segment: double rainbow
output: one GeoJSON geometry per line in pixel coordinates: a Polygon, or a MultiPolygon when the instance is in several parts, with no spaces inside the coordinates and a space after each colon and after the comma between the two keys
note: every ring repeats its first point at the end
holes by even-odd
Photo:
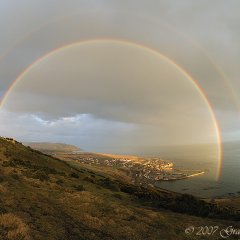
{"type": "Polygon", "coordinates": [[[127,40],[120,39],[102,38],[98,38],[96,39],[88,39],[66,44],[51,51],[38,58],[19,74],[19,75],[13,82],[5,93],[0,103],[0,108],[3,107],[10,93],[31,69],[35,65],[42,61],[48,57],[53,55],[63,50],[69,49],[69,48],[90,43],[102,41],[110,41],[114,43],[124,44],[124,45],[137,47],[143,49],[147,50],[161,58],[171,65],[173,65],[177,69],[188,79],[190,84],[197,90],[197,92],[201,97],[205,103],[208,108],[211,117],[218,143],[218,158],[217,175],[217,179],[220,177],[222,164],[222,153],[221,136],[219,126],[215,114],[211,105],[208,99],[203,90],[190,74],[185,71],[182,67],[172,60],[167,57],[157,50],[141,44],[127,40]]]}

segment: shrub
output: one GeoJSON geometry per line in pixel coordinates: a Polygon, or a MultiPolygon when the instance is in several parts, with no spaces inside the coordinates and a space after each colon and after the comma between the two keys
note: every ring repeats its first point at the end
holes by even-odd
{"type": "Polygon", "coordinates": [[[0,175],[0,183],[4,181],[4,177],[0,175]]]}
{"type": "Polygon", "coordinates": [[[0,215],[0,239],[3,240],[29,240],[30,238],[28,232],[28,228],[24,222],[21,219],[14,215],[10,213],[6,213],[8,214],[4,214],[0,215]]]}
{"type": "Polygon", "coordinates": [[[85,191],[85,189],[83,185],[78,185],[74,187],[76,188],[75,189],[78,191],[85,191]]]}
{"type": "Polygon", "coordinates": [[[19,180],[20,178],[18,174],[14,173],[13,173],[11,177],[16,180],[19,180]]]}
{"type": "Polygon", "coordinates": [[[60,179],[56,181],[56,184],[60,185],[64,183],[64,181],[60,179]]]}
{"type": "Polygon", "coordinates": [[[8,161],[3,161],[2,166],[5,167],[9,167],[10,166],[10,162],[8,161]]]}
{"type": "Polygon", "coordinates": [[[38,179],[42,181],[48,181],[49,180],[49,176],[43,171],[38,171],[34,174],[34,178],[38,179]]]}
{"type": "Polygon", "coordinates": [[[79,178],[79,175],[76,173],[72,173],[69,175],[73,178],[79,178]]]}
{"type": "Polygon", "coordinates": [[[120,189],[117,183],[118,182],[115,182],[108,178],[104,179],[101,179],[100,181],[100,185],[104,187],[113,191],[120,191],[120,189]]]}
{"type": "Polygon", "coordinates": [[[117,193],[115,194],[112,195],[112,196],[119,199],[122,199],[122,195],[121,195],[117,193]]]}
{"type": "Polygon", "coordinates": [[[84,180],[92,183],[95,183],[95,180],[88,176],[84,178],[84,180]]]}

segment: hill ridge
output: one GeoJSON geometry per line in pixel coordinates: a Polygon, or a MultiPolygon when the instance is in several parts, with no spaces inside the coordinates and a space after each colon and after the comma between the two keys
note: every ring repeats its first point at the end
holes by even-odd
{"type": "MultiPolygon", "coordinates": [[[[229,218],[229,220],[238,220],[239,215],[235,212],[228,208],[221,208],[213,204],[205,202],[190,195],[184,195],[156,189],[137,186],[123,180],[115,179],[103,172],[99,173],[83,166],[76,167],[70,162],[66,162],[33,149],[10,139],[0,138],[0,239],[6,239],[10,231],[18,237],[12,239],[67,239],[71,240],[82,239],[88,240],[117,239],[159,239],[160,235],[165,239],[187,239],[184,232],[185,222],[195,225],[201,222],[212,224],[224,225],[224,221],[216,218],[229,218]],[[203,219],[195,216],[209,217],[203,219]],[[174,224],[178,218],[178,225],[174,224]],[[9,228],[8,223],[13,227],[9,228]]],[[[228,221],[228,225],[233,223],[228,221]]]]}

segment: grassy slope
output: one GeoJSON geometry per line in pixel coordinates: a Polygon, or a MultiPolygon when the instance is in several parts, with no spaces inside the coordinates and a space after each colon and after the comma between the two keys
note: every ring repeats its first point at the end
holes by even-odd
{"type": "Polygon", "coordinates": [[[53,143],[35,142],[36,143],[32,142],[28,143],[24,143],[24,145],[29,146],[34,149],[39,150],[39,151],[47,153],[52,152],[68,152],[77,151],[81,151],[81,149],[73,145],[66,144],[60,143],[53,143]]]}
{"type": "Polygon", "coordinates": [[[141,193],[142,189],[135,189],[134,186],[110,179],[104,174],[100,174],[83,167],[76,169],[62,161],[42,154],[18,143],[14,143],[1,138],[0,145],[0,240],[9,239],[15,240],[26,239],[58,239],[80,240],[97,239],[137,239],[195,239],[194,236],[185,236],[184,229],[189,225],[218,225],[223,226],[234,225],[234,223],[221,220],[196,217],[173,212],[160,208],[155,204],[159,199],[151,199],[155,193],[141,193]]]}

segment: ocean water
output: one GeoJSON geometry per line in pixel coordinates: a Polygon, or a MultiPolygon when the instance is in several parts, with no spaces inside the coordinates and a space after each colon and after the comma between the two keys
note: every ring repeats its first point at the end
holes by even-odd
{"type": "Polygon", "coordinates": [[[182,146],[140,147],[136,148],[130,147],[125,147],[121,150],[117,149],[111,149],[107,152],[111,152],[121,154],[154,157],[159,157],[164,160],[174,163],[175,168],[179,169],[200,170],[204,170],[205,174],[185,179],[174,181],[161,181],[156,184],[158,187],[177,192],[192,194],[204,198],[234,196],[240,196],[240,142],[230,142],[222,144],[223,152],[222,169],[221,174],[217,180],[216,176],[217,168],[215,152],[216,154],[216,148],[212,145],[198,145],[182,146]]]}
{"type": "Polygon", "coordinates": [[[212,156],[212,147],[200,146],[189,146],[173,148],[168,148],[162,149],[160,156],[173,162],[176,168],[189,169],[202,169],[206,171],[204,175],[202,175],[186,179],[175,181],[166,181],[158,182],[157,185],[158,187],[167,189],[172,191],[192,194],[200,197],[207,198],[212,197],[233,196],[240,196],[240,145],[239,141],[234,143],[223,143],[223,154],[222,169],[221,174],[217,180],[215,176],[216,170],[216,165],[212,156]]]}

